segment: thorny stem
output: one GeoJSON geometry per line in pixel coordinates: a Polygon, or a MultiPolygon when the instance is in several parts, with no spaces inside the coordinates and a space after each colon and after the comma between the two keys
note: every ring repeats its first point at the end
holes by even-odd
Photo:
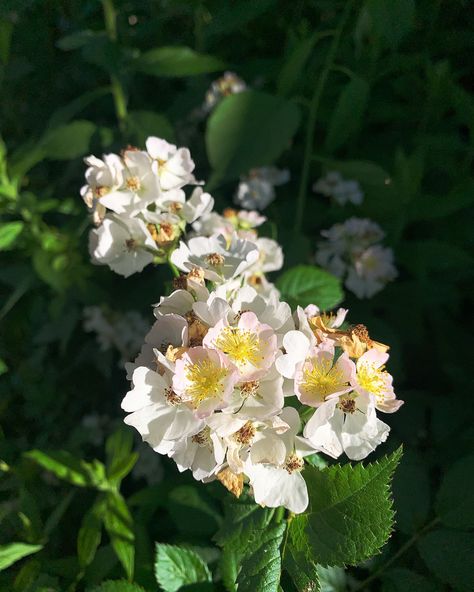
{"type": "Polygon", "coordinates": [[[412,546],[413,546],[422,535],[429,530],[439,522],[439,518],[436,517],[417,532],[403,545],[399,549],[391,558],[366,579],[359,584],[353,591],[354,592],[360,591],[366,588],[366,586],[379,577],[389,567],[394,563],[412,546]]]}
{"type": "MultiPolygon", "coordinates": [[[[115,109],[116,114],[120,129],[123,131],[127,114],[127,100],[123,86],[119,78],[114,74],[110,74],[111,86],[115,109]]],[[[116,11],[112,0],[102,0],[103,11],[106,29],[107,34],[111,42],[117,42],[116,11]]]]}
{"type": "Polygon", "coordinates": [[[354,0],[349,0],[346,4],[340,19],[339,25],[335,33],[327,55],[323,70],[319,78],[311,101],[308,122],[306,130],[306,135],[304,156],[297,202],[294,229],[295,233],[299,233],[301,229],[306,199],[311,158],[313,150],[315,126],[321,99],[326,83],[329,74],[333,66],[342,32],[349,16],[354,0]]]}

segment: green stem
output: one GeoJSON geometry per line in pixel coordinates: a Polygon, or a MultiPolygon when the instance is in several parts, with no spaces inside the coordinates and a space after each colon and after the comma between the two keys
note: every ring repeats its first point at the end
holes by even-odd
{"type": "Polygon", "coordinates": [[[311,158],[313,150],[315,126],[321,99],[329,73],[333,66],[342,32],[349,16],[354,0],[348,0],[345,6],[340,19],[339,25],[335,33],[328,53],[325,62],[323,70],[319,78],[311,101],[308,122],[306,129],[306,135],[304,156],[297,202],[294,229],[296,234],[300,232],[302,224],[306,200],[311,158]]]}
{"type": "MultiPolygon", "coordinates": [[[[127,98],[122,84],[118,76],[111,74],[110,77],[112,94],[114,102],[116,115],[120,128],[123,132],[125,124],[125,121],[127,117],[127,98]]],[[[102,0],[103,11],[107,35],[111,42],[115,43],[117,40],[117,36],[116,11],[112,0],[102,0]]]]}
{"type": "Polygon", "coordinates": [[[354,589],[353,592],[357,592],[366,588],[366,586],[379,577],[389,567],[394,563],[412,546],[413,546],[422,535],[429,530],[439,522],[439,518],[436,517],[415,534],[403,545],[399,549],[390,559],[371,575],[354,589]]]}
{"type": "Polygon", "coordinates": [[[174,277],[176,278],[180,277],[180,272],[176,266],[172,263],[170,259],[168,259],[168,263],[172,272],[174,277]]]}

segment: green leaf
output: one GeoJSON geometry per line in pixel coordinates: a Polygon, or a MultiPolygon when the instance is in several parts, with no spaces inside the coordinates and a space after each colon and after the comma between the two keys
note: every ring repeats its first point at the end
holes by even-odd
{"type": "Polygon", "coordinates": [[[347,578],[344,569],[339,567],[325,567],[318,565],[317,568],[317,572],[319,577],[321,592],[346,592],[347,588],[347,578]]]}
{"type": "Polygon", "coordinates": [[[223,547],[220,566],[224,583],[229,591],[249,592],[257,590],[264,592],[270,592],[277,591],[280,578],[281,567],[280,548],[285,529],[285,523],[275,525],[271,522],[274,514],[273,510],[263,509],[253,503],[232,501],[226,505],[226,512],[222,528],[215,537],[219,545],[223,547]]]}
{"type": "Polygon", "coordinates": [[[285,551],[284,564],[284,568],[290,576],[298,592],[307,592],[305,591],[317,592],[321,591],[319,576],[316,563],[312,561],[310,557],[307,557],[305,553],[297,550],[294,546],[288,545],[285,551]]]}
{"type": "Polygon", "coordinates": [[[105,513],[103,517],[105,527],[110,539],[113,548],[125,571],[128,578],[132,581],[134,572],[135,550],[134,544],[135,540],[133,521],[132,517],[124,499],[119,492],[112,491],[107,493],[105,513]]]}
{"type": "Polygon", "coordinates": [[[463,592],[471,592],[474,588],[474,572],[472,568],[472,558],[474,554],[474,533],[444,529],[438,529],[427,534],[419,540],[418,547],[420,554],[427,566],[440,580],[451,585],[456,590],[463,592]]]}
{"type": "Polygon", "coordinates": [[[393,527],[393,519],[394,515],[389,487],[394,472],[403,451],[399,450],[379,461],[365,466],[361,463],[352,466],[348,464],[341,466],[337,465],[321,470],[310,467],[305,469],[305,479],[307,483],[310,500],[310,508],[306,514],[295,516],[290,525],[290,543],[299,552],[303,552],[314,561],[325,566],[355,565],[369,558],[379,551],[387,540],[393,527]]]}
{"type": "Polygon", "coordinates": [[[40,141],[39,147],[46,158],[57,160],[67,160],[77,158],[86,154],[89,149],[91,139],[96,129],[95,125],[88,121],[79,120],[62,125],[46,133],[40,141]]]}
{"type": "Polygon", "coordinates": [[[108,580],[100,585],[91,589],[88,589],[88,592],[145,592],[145,589],[138,585],[133,583],[128,582],[124,580],[108,580]]]}
{"type": "Polygon", "coordinates": [[[42,549],[44,545],[37,545],[17,542],[4,545],[0,545],[0,571],[4,570],[21,559],[31,554],[36,553],[42,549]]]}
{"type": "Polygon", "coordinates": [[[255,167],[272,164],[290,144],[299,124],[300,114],[297,105],[282,98],[258,91],[250,90],[224,98],[213,111],[208,120],[206,132],[206,145],[209,160],[214,170],[214,178],[218,181],[224,179],[233,179],[255,167]]]}
{"type": "Polygon", "coordinates": [[[328,36],[328,32],[317,32],[299,41],[293,49],[281,68],[278,78],[277,85],[277,90],[279,95],[287,96],[290,95],[297,83],[301,80],[305,66],[317,41],[328,36]]]}
{"type": "Polygon", "coordinates": [[[293,306],[299,305],[305,307],[310,304],[316,304],[321,310],[327,310],[336,306],[342,301],[344,296],[341,286],[340,280],[331,274],[314,266],[300,265],[286,271],[278,279],[276,283],[277,288],[281,291],[283,298],[293,306]]]}
{"type": "Polygon", "coordinates": [[[415,13],[416,6],[414,0],[368,0],[366,5],[373,30],[379,36],[387,41],[388,45],[394,48],[398,45],[403,38],[414,27],[415,13]]]}
{"type": "Polygon", "coordinates": [[[425,577],[410,570],[405,568],[394,568],[382,574],[381,578],[383,583],[382,588],[382,592],[406,592],[410,590],[417,592],[433,592],[438,589],[433,582],[428,581],[425,577]]]}
{"type": "Polygon", "coordinates": [[[3,224],[0,227],[0,250],[6,250],[12,247],[17,238],[22,231],[24,227],[24,223],[21,221],[16,221],[3,224]]]}
{"type": "Polygon", "coordinates": [[[108,480],[116,485],[130,472],[138,459],[138,453],[132,453],[133,443],[133,435],[131,430],[125,428],[125,426],[121,426],[108,438],[106,443],[107,465],[107,474],[108,480]]]}
{"type": "Polygon", "coordinates": [[[444,525],[454,528],[466,529],[474,527],[474,506],[472,503],[472,493],[474,489],[474,454],[461,459],[453,465],[445,475],[438,493],[436,504],[436,511],[444,525]]]}
{"type": "Polygon", "coordinates": [[[85,567],[93,561],[102,538],[102,516],[105,504],[105,500],[101,498],[94,503],[91,509],[84,515],[78,535],[77,542],[77,550],[79,562],[81,567],[85,567]]]}
{"type": "Polygon", "coordinates": [[[213,56],[199,53],[188,47],[182,46],[168,46],[150,50],[141,55],[134,63],[137,70],[150,75],[162,77],[178,77],[191,76],[219,71],[225,69],[225,63],[213,56]]]}
{"type": "Polygon", "coordinates": [[[37,450],[31,450],[24,455],[38,464],[47,470],[51,471],[60,479],[81,487],[93,487],[99,489],[107,489],[108,485],[105,479],[105,467],[98,461],[93,461],[93,463],[88,463],[75,457],[66,451],[58,451],[44,452],[37,450]]]}
{"type": "Polygon", "coordinates": [[[430,484],[426,461],[413,451],[407,451],[405,454],[395,475],[393,483],[393,491],[397,516],[396,515],[398,529],[407,534],[413,534],[423,526],[426,522],[430,508],[430,484]]]}
{"type": "Polygon", "coordinates": [[[173,545],[156,543],[155,573],[156,579],[165,592],[175,592],[185,585],[211,581],[211,575],[206,564],[197,553],[189,549],[173,545]]]}
{"type": "Polygon", "coordinates": [[[337,102],[330,121],[325,144],[327,151],[334,152],[359,130],[367,105],[369,94],[369,84],[364,80],[358,76],[354,76],[342,91],[337,102]]]}
{"type": "Polygon", "coordinates": [[[128,113],[127,121],[128,129],[133,136],[137,145],[144,148],[146,139],[150,136],[156,136],[164,139],[170,142],[174,142],[175,136],[173,128],[167,118],[160,114],[150,111],[133,111],[128,113]]]}

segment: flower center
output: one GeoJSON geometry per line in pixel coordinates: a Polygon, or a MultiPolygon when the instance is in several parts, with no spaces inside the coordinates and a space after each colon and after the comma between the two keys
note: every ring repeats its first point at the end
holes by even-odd
{"type": "Polygon", "coordinates": [[[259,383],[258,379],[253,381],[249,381],[244,383],[240,385],[240,389],[242,396],[246,398],[250,396],[254,396],[258,393],[259,383]]]}
{"type": "Polygon", "coordinates": [[[218,397],[224,389],[223,381],[228,374],[228,370],[219,366],[207,358],[192,364],[188,365],[186,369],[186,377],[189,382],[187,389],[187,393],[193,400],[196,405],[207,399],[218,397]]]}
{"type": "Polygon", "coordinates": [[[104,186],[98,186],[94,189],[94,193],[97,198],[99,198],[105,196],[110,191],[110,187],[104,186]]]}
{"type": "Polygon", "coordinates": [[[136,240],[134,238],[130,238],[125,241],[125,244],[128,250],[131,251],[137,248],[138,244],[136,240]]]}
{"type": "Polygon", "coordinates": [[[350,397],[341,397],[341,398],[336,406],[346,414],[353,414],[356,410],[356,403],[354,398],[350,397]]]}
{"type": "Polygon", "coordinates": [[[130,176],[126,181],[126,185],[129,190],[135,192],[139,191],[141,187],[141,183],[139,177],[135,176],[130,176]]]}
{"type": "Polygon", "coordinates": [[[258,335],[248,330],[244,330],[237,328],[225,327],[220,334],[215,343],[216,347],[218,348],[231,358],[232,361],[239,366],[248,363],[255,365],[264,358],[260,354],[260,343],[258,335]]]}
{"type": "Polygon", "coordinates": [[[251,421],[247,421],[234,435],[234,439],[241,444],[249,444],[253,439],[255,435],[256,430],[251,421]]]}
{"type": "Polygon", "coordinates": [[[300,471],[303,469],[304,463],[303,459],[295,453],[290,453],[287,458],[284,467],[290,475],[291,474],[296,471],[300,471]]]}
{"type": "Polygon", "coordinates": [[[166,399],[169,404],[174,406],[179,404],[182,402],[180,397],[173,391],[171,387],[167,389],[166,388],[165,395],[166,399]]]}
{"type": "Polygon", "coordinates": [[[337,366],[332,364],[332,360],[325,358],[320,359],[313,359],[310,363],[310,367],[305,367],[303,375],[303,386],[311,395],[323,401],[327,395],[333,393],[347,385],[344,381],[342,372],[337,366]]]}
{"type": "Polygon", "coordinates": [[[204,259],[209,265],[213,267],[217,267],[222,266],[225,260],[224,256],[218,253],[211,253],[207,255],[206,255],[204,259]]]}
{"type": "Polygon", "coordinates": [[[210,429],[211,428],[207,427],[202,430],[193,436],[192,437],[192,441],[200,446],[211,446],[210,431],[210,429]]]}
{"type": "Polygon", "coordinates": [[[387,373],[384,370],[384,366],[377,368],[374,364],[368,363],[363,363],[357,370],[357,376],[360,387],[373,394],[378,398],[383,400],[384,396],[383,393],[385,386],[385,378],[387,373]]]}

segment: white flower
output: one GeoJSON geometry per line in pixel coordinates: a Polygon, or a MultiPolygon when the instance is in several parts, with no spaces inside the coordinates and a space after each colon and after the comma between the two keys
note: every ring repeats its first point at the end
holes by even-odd
{"type": "Polygon", "coordinates": [[[107,265],[118,274],[128,277],[134,273],[142,271],[144,267],[153,261],[156,250],[156,245],[144,222],[136,217],[128,219],[111,214],[106,217],[102,225],[97,229],[91,231],[90,236],[89,248],[93,262],[107,265]]]}
{"type": "Polygon", "coordinates": [[[235,72],[226,71],[223,76],[212,82],[211,86],[207,92],[205,98],[205,102],[203,108],[205,112],[207,112],[214,108],[217,103],[223,98],[232,94],[240,93],[248,89],[246,84],[235,72]]]}
{"type": "Polygon", "coordinates": [[[282,268],[284,263],[283,256],[283,252],[281,247],[277,242],[272,239],[266,238],[259,238],[254,241],[259,251],[259,257],[257,262],[248,270],[247,274],[266,273],[276,271],[282,268]]]}
{"type": "Polygon", "coordinates": [[[256,444],[252,446],[249,458],[245,463],[244,470],[250,481],[253,491],[256,503],[264,506],[273,507],[283,506],[295,513],[302,513],[308,505],[308,494],[305,480],[301,474],[304,464],[303,457],[313,451],[310,446],[304,439],[297,436],[300,426],[300,419],[296,410],[290,407],[283,409],[280,418],[290,426],[286,432],[278,434],[269,429],[256,444]]]}
{"type": "Polygon", "coordinates": [[[199,481],[211,480],[213,476],[217,473],[224,462],[226,449],[223,440],[205,425],[200,431],[177,442],[168,454],[176,463],[179,471],[191,469],[194,478],[199,481]]]}
{"type": "Polygon", "coordinates": [[[345,281],[345,286],[357,295],[358,298],[370,298],[382,289],[389,282],[395,279],[397,275],[397,271],[393,263],[393,250],[379,245],[375,245],[370,247],[363,252],[355,259],[353,267],[349,269],[348,275],[345,281]]]}
{"type": "Polygon", "coordinates": [[[87,184],[82,187],[80,192],[83,199],[93,216],[94,224],[99,225],[102,221],[106,212],[105,206],[100,201],[106,194],[115,192],[123,183],[123,177],[124,165],[120,157],[114,154],[107,154],[103,156],[103,160],[99,159],[92,155],[85,158],[85,162],[88,166],[85,175],[87,184]]]}
{"type": "Polygon", "coordinates": [[[222,235],[229,239],[231,238],[234,232],[235,228],[231,220],[215,212],[210,212],[203,216],[192,224],[194,236],[209,237],[216,235],[222,235]]]}
{"type": "Polygon", "coordinates": [[[288,182],[290,173],[286,170],[279,170],[274,167],[263,167],[258,169],[253,169],[246,177],[242,177],[236,192],[234,199],[235,203],[244,208],[250,210],[261,210],[268,206],[275,198],[275,192],[274,187],[288,182]]]}
{"type": "Polygon", "coordinates": [[[348,201],[358,206],[362,203],[364,195],[357,181],[351,180],[345,181],[339,172],[331,171],[326,174],[326,176],[318,180],[313,186],[313,191],[317,192],[329,197],[333,197],[336,202],[340,205],[345,205],[348,201]]]}
{"type": "Polygon", "coordinates": [[[194,170],[195,165],[187,148],[177,148],[177,146],[169,143],[162,139],[155,137],[149,137],[146,142],[147,151],[152,160],[152,169],[154,174],[158,177],[161,190],[166,191],[174,189],[178,189],[188,184],[195,184],[195,179],[191,172],[194,170]]]}
{"type": "Polygon", "coordinates": [[[180,440],[184,437],[199,430],[203,423],[196,417],[188,406],[183,404],[180,398],[172,389],[170,378],[167,373],[161,375],[145,367],[137,367],[133,373],[133,388],[127,393],[122,402],[122,409],[128,413],[124,420],[126,424],[134,427],[140,434],[143,440],[150,444],[157,452],[168,451],[167,441],[180,440]],[[164,444],[164,451],[161,445],[164,444]]]}
{"type": "Polygon", "coordinates": [[[123,159],[124,167],[122,173],[123,181],[121,186],[102,195],[99,200],[102,205],[118,214],[124,214],[128,216],[134,216],[156,200],[160,191],[156,177],[153,173],[151,165],[151,161],[147,153],[139,150],[125,150],[123,159]]]}
{"type": "Polygon", "coordinates": [[[323,452],[334,458],[338,458],[344,451],[351,460],[362,460],[380,444],[387,439],[390,427],[376,417],[375,408],[369,397],[350,393],[339,398],[330,399],[317,408],[315,412],[304,428],[304,435],[315,449],[323,452]]]}
{"type": "Polygon", "coordinates": [[[277,351],[277,338],[272,328],[268,325],[260,323],[255,313],[249,311],[241,314],[235,327],[230,325],[226,319],[221,320],[212,328],[208,332],[204,338],[203,343],[205,347],[217,349],[224,353],[238,369],[240,374],[240,381],[252,381],[263,377],[274,362],[277,351]]]}
{"type": "Polygon", "coordinates": [[[239,374],[237,368],[222,352],[197,346],[188,349],[181,357],[176,360],[175,371],[173,378],[173,389],[179,397],[195,410],[195,415],[199,417],[205,417],[211,414],[214,410],[225,408],[232,394],[235,385],[239,379],[239,374]]]}
{"type": "Polygon", "coordinates": [[[245,271],[258,259],[259,253],[256,244],[236,237],[235,233],[229,245],[224,236],[201,237],[191,238],[187,245],[181,242],[179,247],[171,254],[171,262],[182,271],[190,271],[196,267],[204,269],[204,276],[211,281],[219,283],[226,279],[233,278],[245,271]]]}

